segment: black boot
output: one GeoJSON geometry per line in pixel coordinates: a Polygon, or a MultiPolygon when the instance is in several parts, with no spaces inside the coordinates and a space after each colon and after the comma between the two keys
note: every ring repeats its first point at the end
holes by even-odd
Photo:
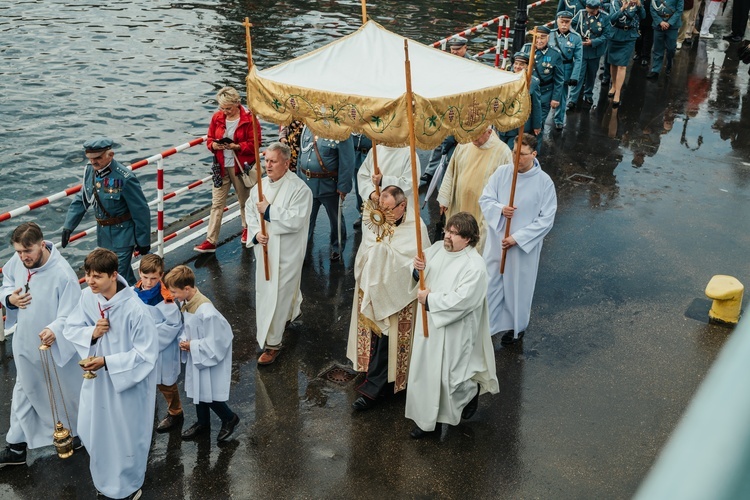
{"type": "Polygon", "coordinates": [[[462,419],[469,419],[473,417],[476,412],[478,408],[478,403],[480,391],[479,385],[477,383],[477,391],[475,396],[467,404],[462,411],[461,415],[462,419]]]}
{"type": "Polygon", "coordinates": [[[9,444],[4,450],[0,451],[0,468],[13,465],[26,465],[26,450],[27,446],[26,443],[21,443],[17,444],[9,444]]]}

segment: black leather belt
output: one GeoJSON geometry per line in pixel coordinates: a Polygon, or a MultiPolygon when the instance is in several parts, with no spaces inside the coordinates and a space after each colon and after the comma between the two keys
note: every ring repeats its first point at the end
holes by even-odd
{"type": "Polygon", "coordinates": [[[132,219],[131,213],[125,213],[123,215],[106,219],[97,219],[97,223],[102,226],[109,226],[116,225],[121,223],[132,219]]]}

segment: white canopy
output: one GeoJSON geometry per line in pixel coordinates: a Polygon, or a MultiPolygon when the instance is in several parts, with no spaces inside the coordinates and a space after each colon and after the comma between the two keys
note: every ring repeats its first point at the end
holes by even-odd
{"type": "MultiPolygon", "coordinates": [[[[262,117],[273,122],[285,124],[294,119],[302,120],[319,136],[344,140],[352,132],[361,132],[377,142],[393,146],[405,146],[409,144],[405,96],[406,89],[404,38],[388,31],[371,20],[354,33],[303,56],[262,71],[253,66],[247,78],[249,106],[262,117]]],[[[527,119],[529,112],[529,99],[524,78],[520,75],[496,69],[471,60],[455,56],[410,40],[408,44],[415,115],[415,130],[418,146],[425,149],[435,148],[448,135],[453,135],[463,143],[479,135],[491,124],[503,131],[520,127],[527,119]]]]}

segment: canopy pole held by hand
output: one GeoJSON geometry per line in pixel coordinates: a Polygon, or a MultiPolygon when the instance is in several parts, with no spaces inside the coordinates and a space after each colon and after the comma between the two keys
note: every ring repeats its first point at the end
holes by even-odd
{"type": "MultiPolygon", "coordinates": [[[[522,145],[520,140],[523,136],[525,127],[525,122],[519,128],[514,151],[514,170],[512,180],[511,191],[508,205],[513,207],[518,174],[518,168],[520,160],[521,150],[522,145]]],[[[534,66],[535,44],[537,33],[535,29],[530,32],[533,36],[531,46],[528,66],[525,75],[527,87],[527,93],[530,89],[531,81],[534,66]]],[[[503,247],[502,252],[500,274],[503,274],[506,261],[507,249],[503,247]]],[[[506,223],[504,239],[510,237],[511,223],[512,219],[508,219],[506,223]]]]}
{"type": "Polygon", "coordinates": [[[362,12],[362,23],[363,25],[366,24],[367,20],[366,5],[366,0],[361,0],[362,12]]]}
{"type": "MultiPolygon", "coordinates": [[[[376,175],[380,175],[380,170],[378,165],[376,143],[375,141],[372,141],[373,163],[373,173],[376,175]]],[[[380,197],[380,183],[375,186],[375,191],[378,198],[380,197]]]]}
{"type": "MultiPolygon", "coordinates": [[[[250,90],[248,87],[247,92],[247,101],[248,107],[251,111],[252,126],[254,142],[254,151],[256,168],[258,195],[259,202],[264,199],[262,188],[262,175],[263,171],[261,167],[260,147],[259,143],[260,139],[256,122],[257,118],[250,104],[250,90]]],[[[252,69],[253,65],[250,29],[252,25],[246,16],[244,23],[246,34],[247,60],[248,64],[248,74],[252,69]]],[[[270,272],[268,258],[268,250],[267,245],[261,245],[262,249],[264,265],[265,277],[266,281],[270,281],[270,272]]],[[[266,236],[265,219],[263,214],[260,214],[260,220],[261,234],[266,236]]]]}
{"type": "MultiPolygon", "coordinates": [[[[421,260],[424,260],[421,235],[421,223],[418,188],[419,184],[417,168],[415,137],[415,130],[413,106],[413,97],[411,79],[411,72],[408,47],[408,40],[404,38],[405,64],[406,88],[407,116],[408,116],[412,174],[412,185],[416,232],[417,254],[421,260]]],[[[429,336],[428,331],[427,312],[423,304],[422,306],[423,332],[425,337],[429,336]]],[[[425,290],[424,275],[423,270],[419,270],[419,284],[420,290],[425,290]]]]}

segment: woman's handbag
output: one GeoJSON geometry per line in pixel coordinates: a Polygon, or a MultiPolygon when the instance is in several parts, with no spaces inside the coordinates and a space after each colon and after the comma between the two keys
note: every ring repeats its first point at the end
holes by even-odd
{"type": "Polygon", "coordinates": [[[236,164],[240,166],[240,177],[245,187],[249,189],[253,187],[257,184],[257,170],[253,168],[255,167],[255,162],[251,165],[246,162],[242,164],[234,151],[233,152],[236,164]]]}
{"type": "Polygon", "coordinates": [[[214,188],[220,188],[223,184],[223,179],[221,171],[221,166],[219,162],[216,154],[214,154],[211,168],[211,172],[213,184],[214,188]]]}

